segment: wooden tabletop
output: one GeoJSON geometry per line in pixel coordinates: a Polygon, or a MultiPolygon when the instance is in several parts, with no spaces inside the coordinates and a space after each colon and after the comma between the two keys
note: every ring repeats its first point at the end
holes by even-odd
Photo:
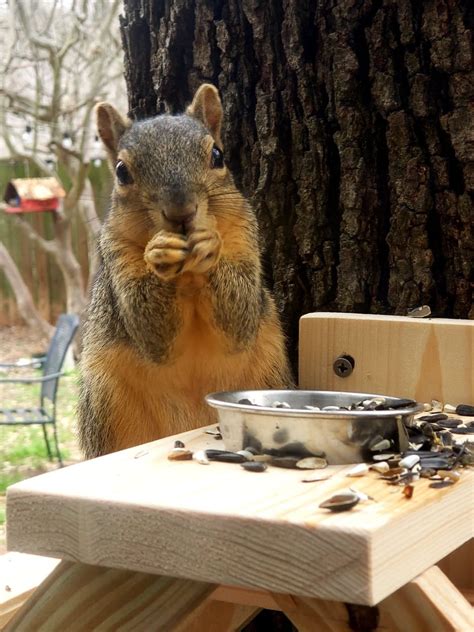
{"type": "MultiPolygon", "coordinates": [[[[407,501],[399,487],[389,485],[373,472],[359,479],[345,476],[352,466],[330,466],[322,471],[306,472],[269,467],[265,473],[246,472],[237,464],[168,461],[167,455],[177,437],[171,437],[26,480],[9,488],[7,495],[8,532],[7,543],[9,550],[79,561],[84,563],[180,577],[215,583],[266,589],[276,592],[370,605],[376,604],[472,537],[474,522],[472,496],[474,489],[474,471],[463,470],[460,482],[443,489],[431,489],[426,478],[416,482],[413,497],[407,501]],[[337,491],[351,487],[374,498],[345,513],[332,513],[317,506],[337,491]],[[323,471],[332,476],[323,482],[303,483],[301,479],[323,471]]],[[[179,436],[190,449],[224,447],[201,428],[179,436]]]]}

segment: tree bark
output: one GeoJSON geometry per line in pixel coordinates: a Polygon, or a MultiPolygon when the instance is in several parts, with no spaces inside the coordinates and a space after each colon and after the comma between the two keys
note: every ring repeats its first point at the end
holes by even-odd
{"type": "Polygon", "coordinates": [[[473,302],[474,255],[472,194],[474,181],[468,110],[473,91],[467,0],[351,0],[191,1],[126,0],[122,29],[131,117],[140,119],[157,113],[182,111],[198,84],[208,80],[219,88],[226,112],[223,133],[226,158],[239,186],[252,202],[260,223],[267,280],[277,299],[295,358],[298,321],[301,314],[318,310],[404,314],[416,305],[429,304],[435,316],[474,318],[473,302]]]}
{"type": "Polygon", "coordinates": [[[42,318],[36,309],[30,292],[28,288],[25,284],[17,267],[4,245],[0,241],[0,267],[3,271],[15,295],[19,313],[27,325],[33,329],[39,330],[48,339],[52,336],[54,329],[47,321],[42,318]]]}

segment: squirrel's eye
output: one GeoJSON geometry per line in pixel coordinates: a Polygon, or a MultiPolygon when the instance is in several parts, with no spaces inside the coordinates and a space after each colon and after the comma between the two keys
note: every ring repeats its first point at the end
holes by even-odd
{"type": "Polygon", "coordinates": [[[211,168],[215,169],[216,168],[223,168],[224,166],[224,157],[222,151],[215,145],[214,145],[212,150],[211,163],[211,168]]]}
{"type": "Polygon", "coordinates": [[[126,166],[123,161],[119,161],[116,166],[116,175],[118,180],[120,184],[124,185],[133,184],[133,179],[130,174],[126,166]]]}

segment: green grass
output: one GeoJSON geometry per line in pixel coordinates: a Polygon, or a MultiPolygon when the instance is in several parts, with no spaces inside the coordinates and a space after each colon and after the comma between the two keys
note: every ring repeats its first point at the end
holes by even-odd
{"type": "MultiPolygon", "coordinates": [[[[23,471],[25,477],[50,469],[51,465],[48,459],[42,426],[0,426],[0,476],[23,471]]],[[[56,420],[60,449],[64,460],[70,459],[77,460],[80,456],[77,448],[75,432],[75,413],[77,401],[77,371],[73,370],[61,378],[58,391],[56,420]]],[[[0,395],[3,407],[7,408],[35,406],[39,406],[39,385],[2,385],[0,395]]],[[[46,428],[53,456],[55,454],[53,438],[53,427],[49,424],[46,428]]]]}
{"type": "MultiPolygon", "coordinates": [[[[0,473],[0,495],[5,494],[6,488],[23,479],[22,474],[17,472],[10,474],[0,473]]],[[[0,511],[3,509],[0,505],[0,511]]],[[[1,518],[0,521],[1,524],[1,518]]]]}

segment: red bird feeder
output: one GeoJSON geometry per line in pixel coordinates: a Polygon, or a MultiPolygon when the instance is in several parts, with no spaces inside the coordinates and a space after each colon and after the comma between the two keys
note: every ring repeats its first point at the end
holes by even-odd
{"type": "Polygon", "coordinates": [[[4,200],[7,204],[5,211],[8,213],[25,213],[51,211],[56,211],[59,207],[60,199],[64,198],[66,194],[64,190],[54,177],[46,177],[44,178],[20,178],[11,180],[8,184],[4,196],[4,200]]]}

